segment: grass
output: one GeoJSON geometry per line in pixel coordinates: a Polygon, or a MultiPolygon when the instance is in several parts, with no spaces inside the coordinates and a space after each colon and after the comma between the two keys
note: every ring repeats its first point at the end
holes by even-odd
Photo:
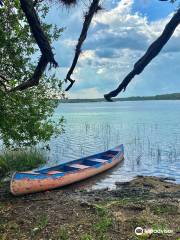
{"type": "Polygon", "coordinates": [[[106,234],[111,226],[112,226],[113,222],[111,217],[108,216],[104,216],[100,218],[98,222],[94,225],[94,229],[96,233],[98,238],[96,239],[101,240],[106,240],[107,238],[106,234]]]}
{"type": "Polygon", "coordinates": [[[94,239],[91,235],[87,234],[86,234],[82,236],[80,240],[94,240],[94,239]]]}
{"type": "Polygon", "coordinates": [[[12,232],[13,232],[14,238],[15,239],[17,238],[14,236],[18,236],[20,233],[21,229],[19,225],[14,221],[10,221],[8,222],[0,223],[0,240],[5,240],[9,238],[6,238],[6,234],[5,231],[12,232]]]}
{"type": "Polygon", "coordinates": [[[116,200],[112,201],[110,201],[106,204],[106,208],[109,208],[115,205],[116,206],[124,206],[134,204],[144,204],[145,199],[144,201],[141,196],[134,197],[135,196],[131,197],[124,197],[121,199],[116,200]]]}
{"type": "Polygon", "coordinates": [[[94,204],[95,210],[98,216],[104,217],[105,216],[108,214],[108,209],[106,208],[107,207],[99,204],[94,204]]]}
{"type": "MultiPolygon", "coordinates": [[[[99,218],[95,225],[94,224],[93,229],[96,234],[96,239],[99,240],[107,240],[107,233],[110,228],[113,224],[113,220],[110,215],[108,210],[105,206],[97,204],[95,204],[94,207],[95,207],[95,211],[99,218]]],[[[91,238],[89,239],[91,240],[91,238]]]]}
{"type": "Polygon", "coordinates": [[[45,156],[41,151],[34,149],[29,149],[27,150],[7,151],[0,153],[0,178],[2,178],[8,175],[8,173],[10,173],[14,171],[27,171],[37,167],[46,163],[46,159],[47,160],[45,156]]]}
{"type": "Polygon", "coordinates": [[[46,215],[42,215],[40,216],[39,216],[37,220],[34,228],[32,229],[31,234],[33,236],[37,235],[38,233],[45,229],[48,224],[48,217],[46,215]]]}
{"type": "Polygon", "coordinates": [[[168,204],[157,204],[159,205],[155,205],[151,206],[151,210],[154,214],[158,215],[165,214],[169,214],[173,215],[174,214],[178,211],[178,207],[174,205],[168,204]]]}
{"type": "Polygon", "coordinates": [[[43,215],[39,217],[37,223],[37,227],[41,230],[42,230],[47,226],[48,222],[48,217],[45,215],[43,215]]]}
{"type": "Polygon", "coordinates": [[[58,239],[61,240],[69,240],[69,237],[68,230],[63,227],[61,227],[58,231],[58,239]]]}

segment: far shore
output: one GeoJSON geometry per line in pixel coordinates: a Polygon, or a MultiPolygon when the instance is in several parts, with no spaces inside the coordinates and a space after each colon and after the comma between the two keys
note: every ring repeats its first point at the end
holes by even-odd
{"type": "MultiPolygon", "coordinates": [[[[113,100],[114,102],[123,101],[139,101],[156,100],[180,100],[180,93],[172,93],[170,94],[159,95],[151,96],[136,96],[121,98],[114,98],[113,100]]],[[[59,100],[60,102],[65,103],[81,103],[98,102],[105,102],[107,101],[103,98],[94,98],[90,99],[63,99],[59,100]]]]}

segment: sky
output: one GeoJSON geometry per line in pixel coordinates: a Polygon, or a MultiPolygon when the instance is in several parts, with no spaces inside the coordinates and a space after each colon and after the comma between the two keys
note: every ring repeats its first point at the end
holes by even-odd
{"type": "MultiPolygon", "coordinates": [[[[73,87],[68,93],[68,98],[102,98],[104,94],[113,90],[120,84],[123,79],[133,68],[134,63],[143,55],[148,47],[161,33],[169,20],[177,9],[178,5],[167,2],[161,2],[157,0],[105,0],[102,2],[103,10],[94,17],[85,42],[82,48],[82,52],[76,68],[72,77],[76,82],[73,87]]],[[[119,94],[118,97],[141,96],[153,95],[180,92],[180,27],[178,27],[173,36],[164,48],[162,52],[150,63],[142,73],[134,78],[127,88],[125,92],[119,94]]],[[[83,15],[86,11],[91,1],[85,1],[79,0],[78,6],[67,9],[54,5],[49,12],[47,19],[48,23],[55,23],[60,27],[66,27],[60,39],[53,46],[56,59],[59,63],[59,67],[56,72],[59,79],[64,79],[72,62],[74,55],[74,51],[83,23],[83,15]]]]}

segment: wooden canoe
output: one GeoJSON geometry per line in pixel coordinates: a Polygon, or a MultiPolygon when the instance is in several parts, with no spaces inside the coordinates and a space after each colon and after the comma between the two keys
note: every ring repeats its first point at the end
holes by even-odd
{"type": "Polygon", "coordinates": [[[37,170],[25,172],[18,172],[14,173],[11,180],[10,188],[12,195],[19,195],[37,192],[44,191],[57,188],[77,182],[83,180],[100,173],[105,171],[111,168],[120,162],[124,157],[124,148],[122,144],[110,150],[94,155],[58,165],[53,167],[37,170]]]}

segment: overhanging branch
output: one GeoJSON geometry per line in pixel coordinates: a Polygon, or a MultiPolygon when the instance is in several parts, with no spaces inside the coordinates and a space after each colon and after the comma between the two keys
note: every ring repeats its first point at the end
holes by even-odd
{"type": "Polygon", "coordinates": [[[42,76],[48,64],[48,62],[46,58],[45,58],[43,54],[40,58],[37,66],[32,77],[29,80],[22,83],[10,91],[20,91],[24,90],[33,86],[37,86],[39,83],[40,79],[42,76]]]}
{"type": "Polygon", "coordinates": [[[83,43],[85,40],[87,36],[87,33],[93,17],[96,12],[101,9],[99,5],[99,1],[101,0],[93,0],[93,1],[90,6],[88,11],[85,15],[85,17],[81,33],[77,43],[75,51],[75,55],[71,66],[67,74],[65,81],[67,82],[67,80],[70,81],[70,85],[64,90],[67,91],[74,85],[75,80],[71,79],[71,75],[72,75],[77,63],[79,57],[81,52],[81,48],[83,43]]]}
{"type": "Polygon", "coordinates": [[[104,95],[104,98],[108,101],[112,101],[112,97],[116,97],[123,89],[125,91],[127,86],[134,77],[135,75],[139,75],[144,69],[151,61],[153,59],[156,57],[168,41],[172,36],[175,30],[180,23],[180,9],[178,9],[178,10],[171,19],[165,27],[164,30],[158,39],[153,42],[148,49],[144,55],[135,63],[134,68],[124,79],[118,87],[118,88],[113,91],[112,91],[109,93],[104,95]]]}
{"type": "Polygon", "coordinates": [[[21,6],[22,9],[26,17],[31,29],[31,31],[41,51],[41,52],[47,60],[48,62],[52,63],[55,67],[58,65],[54,58],[54,54],[53,53],[47,37],[42,29],[38,16],[35,9],[34,8],[34,2],[31,0],[20,0],[21,6]]]}
{"type": "Polygon", "coordinates": [[[35,9],[34,8],[34,2],[31,0],[20,0],[21,6],[22,9],[26,17],[30,27],[32,33],[41,51],[42,55],[40,59],[33,75],[30,79],[22,83],[16,87],[9,91],[15,91],[19,90],[21,91],[33,86],[37,86],[48,64],[49,63],[53,65],[55,67],[59,66],[58,65],[54,58],[54,54],[53,53],[47,37],[44,32],[42,28],[37,14],[35,9]]]}

